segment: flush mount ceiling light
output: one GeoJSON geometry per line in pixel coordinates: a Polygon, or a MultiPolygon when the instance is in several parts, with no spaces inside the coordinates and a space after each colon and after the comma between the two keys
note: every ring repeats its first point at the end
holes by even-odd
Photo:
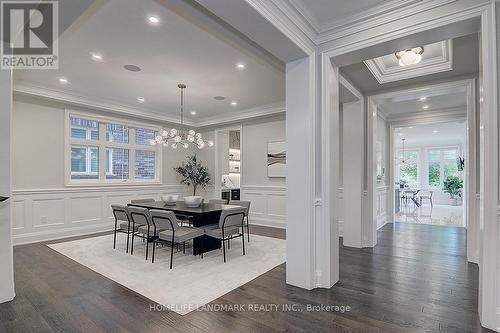
{"type": "Polygon", "coordinates": [[[148,22],[152,24],[158,24],[159,22],[159,18],[155,16],[149,16],[148,18],[148,22]]]}
{"type": "Polygon", "coordinates": [[[92,53],[91,56],[94,61],[102,61],[103,59],[102,55],[98,53],[92,53]]]}
{"type": "Polygon", "coordinates": [[[423,108],[425,110],[429,109],[429,106],[428,105],[424,105],[423,108]]]}
{"type": "Polygon", "coordinates": [[[59,77],[58,79],[61,84],[65,84],[69,83],[68,79],[64,77],[59,77]]]}
{"type": "Polygon", "coordinates": [[[145,102],[145,98],[143,97],[137,97],[137,101],[140,103],[144,103],[145,102]]]}
{"type": "Polygon", "coordinates": [[[180,90],[180,118],[181,120],[179,129],[173,128],[164,130],[153,140],[151,142],[152,145],[157,145],[162,144],[165,146],[170,146],[174,149],[178,148],[179,145],[186,149],[190,146],[196,146],[200,149],[202,149],[207,145],[211,148],[214,144],[214,142],[210,140],[206,141],[202,139],[202,134],[192,129],[187,130],[185,127],[183,122],[184,118],[184,90],[187,86],[181,83],[177,85],[180,90]]]}
{"type": "Polygon", "coordinates": [[[422,55],[424,51],[424,47],[422,46],[404,50],[396,52],[395,55],[398,60],[399,60],[399,65],[403,67],[406,66],[417,64],[422,60],[422,55]]]}
{"type": "Polygon", "coordinates": [[[427,100],[427,97],[423,96],[424,97],[420,97],[420,101],[424,101],[427,100]]]}
{"type": "Polygon", "coordinates": [[[238,103],[236,101],[232,101],[234,102],[231,102],[232,107],[233,106],[237,106],[238,103]]]}
{"type": "Polygon", "coordinates": [[[198,113],[194,110],[193,110],[189,113],[193,116],[194,116],[198,113]]]}
{"type": "Polygon", "coordinates": [[[241,63],[239,63],[236,65],[237,69],[241,70],[245,69],[246,65],[245,67],[245,64],[241,63]]]}

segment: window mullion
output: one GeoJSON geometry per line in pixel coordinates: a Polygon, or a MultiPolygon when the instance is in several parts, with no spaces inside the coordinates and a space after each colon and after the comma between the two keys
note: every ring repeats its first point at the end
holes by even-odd
{"type": "Polygon", "coordinates": [[[99,140],[98,144],[99,150],[99,182],[106,182],[106,155],[105,151],[106,131],[106,124],[101,122],[99,122],[99,140]]]}
{"type": "Polygon", "coordinates": [[[135,181],[136,163],[136,128],[131,128],[129,131],[129,137],[130,135],[129,141],[130,145],[129,154],[129,161],[130,159],[129,166],[129,178],[131,181],[135,181]]]}

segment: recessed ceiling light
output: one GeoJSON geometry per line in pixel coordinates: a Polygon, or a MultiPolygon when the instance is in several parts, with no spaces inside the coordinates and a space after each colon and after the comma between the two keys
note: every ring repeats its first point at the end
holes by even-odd
{"type": "Polygon", "coordinates": [[[193,116],[194,116],[198,113],[194,110],[193,110],[189,113],[193,116]]]}
{"type": "Polygon", "coordinates": [[[424,101],[427,100],[427,97],[423,96],[424,97],[420,97],[420,101],[424,101]]]}
{"type": "Polygon", "coordinates": [[[241,63],[238,63],[236,66],[237,68],[241,70],[245,69],[246,65],[245,67],[245,64],[241,63]]]}
{"type": "Polygon", "coordinates": [[[425,110],[429,109],[429,106],[428,105],[424,105],[423,108],[425,110]]]}
{"type": "Polygon", "coordinates": [[[212,98],[219,101],[225,100],[225,97],[223,96],[216,96],[212,98]]]}
{"type": "Polygon", "coordinates": [[[232,107],[233,106],[237,106],[238,103],[236,101],[232,101],[234,102],[231,102],[232,107]]]}
{"type": "Polygon", "coordinates": [[[94,61],[102,61],[103,59],[102,55],[98,53],[92,53],[91,56],[94,61]]]}
{"type": "Polygon", "coordinates": [[[138,66],[130,64],[126,64],[128,65],[124,65],[124,68],[129,71],[136,72],[142,71],[140,70],[142,69],[138,66]]]}
{"type": "Polygon", "coordinates": [[[61,84],[65,84],[69,83],[68,79],[64,77],[59,77],[58,79],[61,84]]]}
{"type": "Polygon", "coordinates": [[[158,24],[159,22],[159,18],[155,16],[149,16],[148,19],[149,23],[154,24],[158,24]]]}
{"type": "Polygon", "coordinates": [[[140,103],[141,103],[145,102],[145,98],[143,97],[137,97],[137,101],[140,103]]]}
{"type": "Polygon", "coordinates": [[[438,130],[434,130],[433,133],[435,134],[440,132],[438,130]]]}

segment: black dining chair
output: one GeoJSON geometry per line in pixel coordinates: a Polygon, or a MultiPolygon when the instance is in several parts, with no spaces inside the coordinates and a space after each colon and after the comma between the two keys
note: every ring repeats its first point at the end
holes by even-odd
{"type": "Polygon", "coordinates": [[[248,219],[251,202],[250,201],[232,200],[230,202],[229,200],[229,205],[240,206],[245,208],[245,219],[244,223],[247,229],[247,232],[248,242],[250,242],[250,230],[249,219],[248,219]]]}
{"type": "Polygon", "coordinates": [[[132,227],[135,231],[136,225],[139,225],[136,231],[132,233],[131,242],[131,254],[133,254],[134,244],[134,238],[137,237],[144,239],[146,242],[146,260],[148,259],[149,245],[154,239],[158,234],[160,230],[156,228],[156,227],[152,221],[150,213],[148,209],[139,207],[129,206],[129,215],[132,222],[132,227]]]}
{"type": "Polygon", "coordinates": [[[224,209],[221,213],[220,219],[218,224],[214,224],[210,225],[204,227],[205,235],[221,240],[222,243],[224,262],[226,262],[226,249],[225,242],[228,242],[232,239],[240,237],[242,238],[243,255],[245,255],[244,232],[244,228],[245,207],[237,207],[235,208],[230,208],[224,209]],[[240,231],[240,226],[241,228],[241,234],[240,231]]]}
{"type": "MultiPolygon", "coordinates": [[[[151,219],[156,228],[161,229],[157,237],[153,238],[152,262],[154,263],[156,245],[159,243],[170,243],[171,250],[170,257],[170,270],[173,266],[173,262],[174,244],[183,244],[183,253],[185,253],[185,243],[204,234],[203,229],[192,227],[180,226],[175,213],[171,211],[159,210],[150,210],[151,219]]],[[[203,258],[203,251],[202,256],[203,258]]]]}
{"type": "Polygon", "coordinates": [[[138,225],[133,230],[131,223],[129,215],[129,211],[127,206],[117,205],[111,205],[112,210],[115,220],[114,229],[114,233],[113,248],[116,248],[116,240],[118,232],[127,234],[126,252],[127,254],[129,249],[130,235],[135,231],[137,231],[138,225]]]}

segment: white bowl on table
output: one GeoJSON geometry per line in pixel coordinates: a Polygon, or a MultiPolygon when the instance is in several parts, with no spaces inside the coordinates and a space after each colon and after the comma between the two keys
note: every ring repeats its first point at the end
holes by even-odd
{"type": "Polygon", "coordinates": [[[162,197],[162,201],[166,203],[164,204],[171,205],[175,205],[179,198],[179,195],[163,195],[162,197]]]}
{"type": "Polygon", "coordinates": [[[183,198],[187,207],[195,208],[200,206],[203,202],[203,197],[199,196],[188,196],[183,198]]]}

